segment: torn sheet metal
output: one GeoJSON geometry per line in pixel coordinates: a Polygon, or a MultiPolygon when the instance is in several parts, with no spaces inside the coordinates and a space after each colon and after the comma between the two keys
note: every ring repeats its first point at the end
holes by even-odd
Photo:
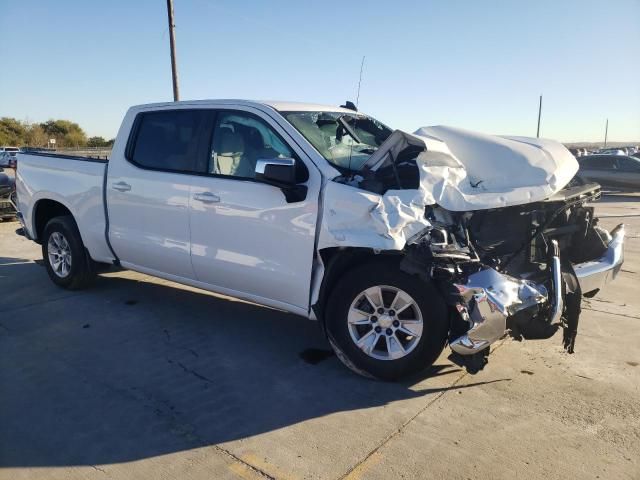
{"type": "Polygon", "coordinates": [[[338,246],[363,247],[381,250],[402,250],[407,240],[431,224],[424,218],[426,204],[422,190],[389,190],[383,195],[367,192],[347,185],[328,181],[324,191],[324,208],[319,240],[319,249],[338,246]]]}
{"type": "Polygon", "coordinates": [[[401,152],[411,146],[420,146],[423,150],[416,158],[420,176],[420,189],[389,190],[382,196],[346,184],[328,181],[324,193],[324,210],[318,248],[342,246],[365,247],[381,250],[402,250],[408,239],[430,225],[424,217],[425,206],[437,204],[449,211],[470,211],[524,204],[544,200],[562,189],[577,172],[578,164],[572,154],[560,143],[549,140],[520,137],[500,137],[477,133],[451,127],[422,127],[414,135],[397,130],[370,156],[362,170],[375,171],[396,161],[401,152]]]}
{"type": "Polygon", "coordinates": [[[571,153],[560,143],[552,140],[523,137],[498,137],[446,126],[422,127],[412,135],[401,131],[395,131],[364,165],[374,171],[387,164],[409,145],[421,145],[426,149],[416,158],[420,173],[420,183],[424,198],[431,204],[436,203],[449,211],[468,211],[519,205],[544,200],[561,190],[573,177],[578,169],[578,163],[571,153]]]}

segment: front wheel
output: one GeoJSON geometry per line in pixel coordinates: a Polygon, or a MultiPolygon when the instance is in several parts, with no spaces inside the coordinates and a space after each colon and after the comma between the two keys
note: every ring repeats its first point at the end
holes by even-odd
{"type": "Polygon", "coordinates": [[[432,365],[444,348],[448,332],[447,311],[446,304],[434,286],[399,270],[397,263],[390,261],[378,261],[354,269],[346,274],[336,285],[331,294],[327,308],[326,324],[330,342],[337,355],[349,368],[360,374],[385,380],[396,380],[432,365]]]}
{"type": "Polygon", "coordinates": [[[42,240],[42,252],[45,265],[50,278],[58,286],[73,290],[85,288],[91,283],[95,274],[92,261],[86,251],[76,224],[71,216],[60,216],[50,220],[45,227],[42,240]]]}

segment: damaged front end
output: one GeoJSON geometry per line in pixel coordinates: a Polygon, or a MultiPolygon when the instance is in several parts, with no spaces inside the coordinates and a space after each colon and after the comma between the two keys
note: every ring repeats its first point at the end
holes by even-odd
{"type": "Polygon", "coordinates": [[[563,328],[563,345],[568,353],[574,352],[582,296],[592,296],[617,275],[623,261],[624,225],[619,225],[610,233],[599,226],[590,203],[600,197],[600,186],[575,184],[571,180],[577,169],[576,161],[563,146],[552,141],[511,137],[494,137],[442,127],[419,130],[415,136],[397,131],[374,153],[358,175],[344,175],[329,183],[325,200],[325,218],[320,246],[353,246],[402,252],[401,269],[437,285],[450,308],[449,344],[454,353],[452,359],[476,372],[486,363],[490,345],[507,334],[516,339],[550,338],[559,328],[563,328]]]}
{"type": "Polygon", "coordinates": [[[516,340],[550,338],[559,328],[563,328],[563,345],[570,354],[574,351],[582,296],[592,296],[617,275],[623,261],[624,226],[620,225],[610,233],[598,226],[588,202],[599,197],[599,187],[592,185],[567,189],[561,194],[541,202],[519,206],[460,213],[446,211],[437,206],[425,209],[431,225],[406,244],[401,268],[407,272],[420,275],[426,280],[435,281],[450,307],[451,322],[449,344],[454,353],[451,359],[475,372],[484,366],[490,345],[508,333],[516,340]]]}

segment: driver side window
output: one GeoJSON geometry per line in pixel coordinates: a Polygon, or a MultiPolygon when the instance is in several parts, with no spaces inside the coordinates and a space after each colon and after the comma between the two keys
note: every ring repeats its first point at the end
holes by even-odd
{"type": "Polygon", "coordinates": [[[225,111],[219,113],[214,131],[209,159],[208,172],[214,174],[250,179],[255,178],[255,167],[258,159],[289,158],[294,157],[294,153],[271,127],[259,118],[243,112],[233,112],[225,111]]]}

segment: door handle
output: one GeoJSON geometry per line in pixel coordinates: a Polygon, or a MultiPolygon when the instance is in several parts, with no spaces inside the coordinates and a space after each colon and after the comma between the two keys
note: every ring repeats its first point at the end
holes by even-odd
{"type": "Polygon", "coordinates": [[[131,191],[131,186],[125,182],[121,181],[116,183],[112,184],[112,188],[121,192],[131,191]]]}
{"type": "Polygon", "coordinates": [[[210,192],[200,192],[202,193],[198,193],[194,194],[193,198],[204,203],[215,203],[220,202],[220,198],[216,195],[210,192]]]}

